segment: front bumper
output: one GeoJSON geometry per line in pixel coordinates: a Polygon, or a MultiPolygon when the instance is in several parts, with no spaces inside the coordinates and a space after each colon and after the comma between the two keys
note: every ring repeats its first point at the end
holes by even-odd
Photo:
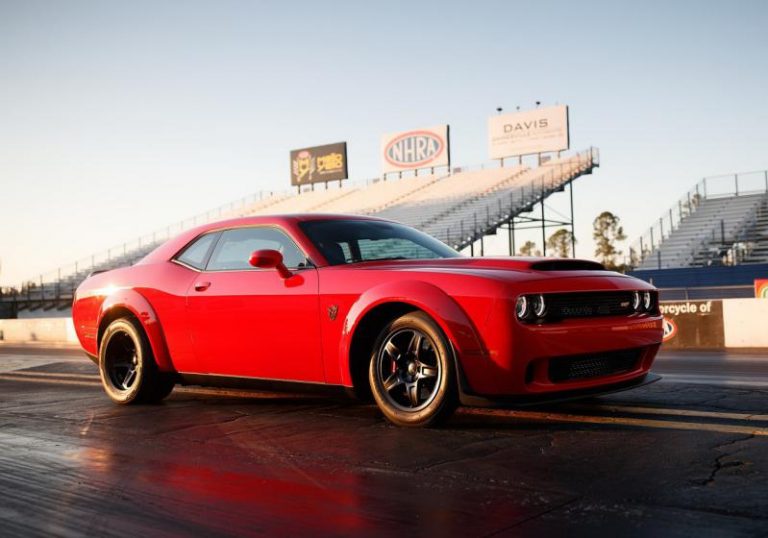
{"type": "Polygon", "coordinates": [[[579,391],[600,390],[610,386],[634,382],[648,374],[660,346],[663,332],[661,315],[645,315],[574,319],[548,324],[522,324],[513,318],[500,316],[487,333],[485,354],[462,357],[458,364],[462,393],[488,398],[516,399],[528,397],[558,398],[558,394],[574,393],[579,391]],[[604,366],[610,366],[613,357],[623,358],[629,353],[635,353],[635,359],[627,367],[595,369],[595,375],[583,375],[583,371],[572,375],[553,375],[553,361],[588,362],[593,358],[604,366]]]}
{"type": "Polygon", "coordinates": [[[610,394],[632,389],[650,384],[660,380],[662,376],[651,373],[645,373],[633,379],[617,383],[605,384],[595,387],[584,389],[545,394],[533,395],[489,397],[467,394],[463,390],[459,390],[459,398],[462,405],[472,407],[524,407],[555,404],[580,399],[610,394]]]}

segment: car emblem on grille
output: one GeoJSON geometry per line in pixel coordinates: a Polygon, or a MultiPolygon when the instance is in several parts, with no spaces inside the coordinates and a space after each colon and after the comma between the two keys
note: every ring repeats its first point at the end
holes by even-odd
{"type": "Polygon", "coordinates": [[[336,305],[330,305],[327,310],[329,318],[332,321],[336,319],[338,311],[338,306],[336,305]]]}
{"type": "Polygon", "coordinates": [[[620,304],[621,307],[624,308],[628,307],[630,304],[630,302],[628,301],[622,301],[620,304]]]}

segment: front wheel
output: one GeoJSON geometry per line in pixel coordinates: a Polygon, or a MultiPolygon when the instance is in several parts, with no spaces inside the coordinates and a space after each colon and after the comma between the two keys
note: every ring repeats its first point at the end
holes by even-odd
{"type": "Polygon", "coordinates": [[[369,369],[369,381],[375,401],[388,420],[400,426],[432,426],[447,418],[456,408],[455,374],[450,344],[440,328],[430,317],[421,312],[413,312],[402,316],[391,322],[382,330],[374,346],[369,369]]]}
{"type": "Polygon", "coordinates": [[[99,351],[99,370],[103,388],[112,401],[119,404],[156,403],[168,396],[173,389],[174,381],[170,375],[159,372],[149,344],[139,323],[131,318],[123,318],[114,321],[108,326],[102,339],[99,351]]]}

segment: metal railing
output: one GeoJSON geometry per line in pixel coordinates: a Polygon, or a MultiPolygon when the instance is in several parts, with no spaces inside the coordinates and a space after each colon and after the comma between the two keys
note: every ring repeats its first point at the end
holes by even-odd
{"type": "Polygon", "coordinates": [[[469,246],[482,237],[489,234],[521,213],[528,212],[533,206],[577,177],[599,166],[599,149],[592,147],[573,156],[570,162],[544,165],[540,168],[550,167],[537,180],[526,187],[509,191],[509,200],[506,204],[500,197],[486,204],[478,211],[445,229],[444,233],[434,234],[437,238],[456,249],[460,250],[469,246]]]}
{"type": "MultiPolygon", "coordinates": [[[[706,177],[701,180],[691,189],[682,196],[666,211],[636,240],[630,246],[630,258],[638,266],[644,262],[649,256],[658,256],[661,252],[657,249],[671,234],[677,230],[683,221],[694,213],[703,200],[736,196],[748,195],[768,192],[768,170],[764,170],[706,177]]],[[[690,256],[692,262],[694,255],[701,249],[702,243],[693,246],[690,256]]],[[[659,259],[658,265],[660,269],[664,260],[659,259]]]]}

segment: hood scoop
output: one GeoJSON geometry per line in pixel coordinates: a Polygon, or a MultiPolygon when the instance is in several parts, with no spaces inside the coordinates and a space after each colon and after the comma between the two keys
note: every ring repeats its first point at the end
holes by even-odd
{"type": "Polygon", "coordinates": [[[574,259],[550,259],[546,260],[535,262],[530,265],[530,269],[538,271],[564,271],[587,270],[603,271],[606,270],[604,266],[598,262],[574,259]]]}

